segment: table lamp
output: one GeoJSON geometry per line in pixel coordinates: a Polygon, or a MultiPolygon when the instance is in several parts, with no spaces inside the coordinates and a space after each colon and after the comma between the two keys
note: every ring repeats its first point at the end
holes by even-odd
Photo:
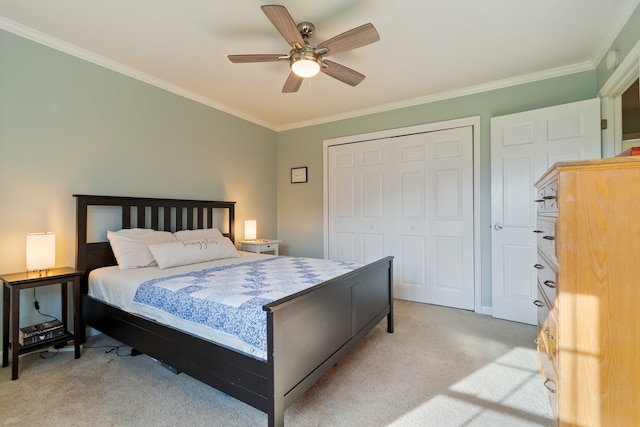
{"type": "Polygon", "coordinates": [[[38,271],[47,270],[55,266],[55,234],[52,232],[48,232],[44,233],[28,233],[26,237],[26,265],[27,271],[38,271]]]}
{"type": "Polygon", "coordinates": [[[257,221],[255,220],[245,220],[245,240],[256,240],[257,234],[257,221]]]}

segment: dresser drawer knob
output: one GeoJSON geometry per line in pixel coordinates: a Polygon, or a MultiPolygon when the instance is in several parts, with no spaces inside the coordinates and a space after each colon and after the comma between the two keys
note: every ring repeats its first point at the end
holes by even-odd
{"type": "Polygon", "coordinates": [[[541,230],[533,230],[533,233],[542,233],[545,231],[541,230]]]}
{"type": "Polygon", "coordinates": [[[556,196],[544,196],[543,199],[546,200],[555,200],[556,198],[556,196]]]}
{"type": "Polygon", "coordinates": [[[554,340],[555,338],[555,336],[551,334],[551,329],[552,328],[548,327],[546,328],[545,328],[544,332],[548,337],[549,339],[554,340]]]}
{"type": "Polygon", "coordinates": [[[544,385],[550,393],[556,393],[555,385],[555,381],[554,380],[550,378],[546,378],[545,382],[544,380],[544,385]],[[554,388],[550,387],[549,384],[551,384],[555,387],[554,388]]]}
{"type": "Polygon", "coordinates": [[[547,240],[551,240],[551,241],[555,240],[555,237],[554,236],[550,236],[546,235],[548,236],[543,236],[542,238],[547,240]]]}
{"type": "Polygon", "coordinates": [[[541,270],[545,268],[544,266],[538,263],[536,264],[534,264],[534,268],[541,270]]]}
{"type": "Polygon", "coordinates": [[[550,288],[555,289],[556,287],[556,282],[550,280],[546,280],[542,283],[545,285],[550,288]]]}
{"type": "Polygon", "coordinates": [[[540,307],[538,308],[544,307],[544,303],[540,300],[536,300],[532,303],[537,307],[540,307]]]}

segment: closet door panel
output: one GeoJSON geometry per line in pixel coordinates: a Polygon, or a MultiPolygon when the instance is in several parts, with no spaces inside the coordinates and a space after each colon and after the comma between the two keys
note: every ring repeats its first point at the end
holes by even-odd
{"type": "Polygon", "coordinates": [[[329,147],[329,198],[329,258],[366,263],[387,255],[394,255],[394,291],[397,298],[470,309],[474,307],[473,252],[473,127],[467,126],[384,139],[329,147]]]}

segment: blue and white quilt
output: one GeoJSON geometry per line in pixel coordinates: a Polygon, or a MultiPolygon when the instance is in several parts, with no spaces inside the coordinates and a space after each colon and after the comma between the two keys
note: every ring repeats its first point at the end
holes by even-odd
{"type": "Polygon", "coordinates": [[[179,318],[207,326],[234,336],[266,354],[267,349],[266,314],[261,307],[266,304],[311,287],[359,268],[358,264],[321,259],[282,256],[212,268],[146,281],[137,288],[133,301],[165,311],[179,318]]]}

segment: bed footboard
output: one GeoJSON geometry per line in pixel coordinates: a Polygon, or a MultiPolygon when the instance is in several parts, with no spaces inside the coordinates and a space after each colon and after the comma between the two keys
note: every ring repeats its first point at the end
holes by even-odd
{"type": "Polygon", "coordinates": [[[268,413],[270,426],[280,426],[284,424],[284,410],[330,369],[354,346],[386,316],[388,332],[393,332],[393,274],[392,267],[393,257],[387,257],[352,272],[326,282],[308,292],[286,298],[264,306],[268,316],[268,359],[269,373],[273,380],[274,394],[268,413]]]}

